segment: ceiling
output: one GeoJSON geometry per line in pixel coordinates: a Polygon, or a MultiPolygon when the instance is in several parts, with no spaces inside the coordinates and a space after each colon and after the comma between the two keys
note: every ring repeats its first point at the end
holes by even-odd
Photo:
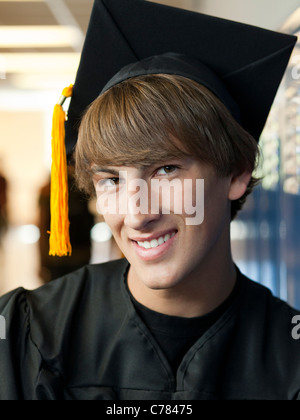
{"type": "Polygon", "coordinates": [[[6,1],[0,0],[0,25],[70,25],[74,24],[79,26],[83,33],[85,33],[87,28],[93,2],[93,0],[33,0],[29,1],[13,0],[8,0],[6,1]]]}
{"type": "MultiPolygon", "coordinates": [[[[3,43],[9,41],[0,33],[0,68],[2,62],[2,75],[0,85],[2,89],[9,88],[39,89],[43,86],[50,89],[62,84],[69,80],[73,81],[90,16],[93,0],[33,0],[29,1],[19,0],[10,0],[6,1],[0,0],[0,28],[14,27],[36,27],[32,29],[55,28],[64,27],[75,30],[76,36],[64,45],[55,47],[50,44],[45,46],[34,45],[21,46],[17,44],[13,47],[9,46],[3,47],[3,43]]],[[[39,33],[37,32],[35,41],[39,41],[39,33]]]]}
{"type": "Polygon", "coordinates": [[[84,32],[88,23],[93,0],[43,0],[21,1],[9,0],[0,2],[0,25],[55,25],[65,20],[66,12],[66,8],[74,17],[84,32]]]}

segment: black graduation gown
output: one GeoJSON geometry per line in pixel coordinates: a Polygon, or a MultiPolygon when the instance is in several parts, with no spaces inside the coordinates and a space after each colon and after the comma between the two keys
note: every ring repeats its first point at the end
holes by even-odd
{"type": "Polygon", "coordinates": [[[239,291],[231,305],[212,327],[192,346],[183,359],[175,377],[164,355],[136,311],[125,287],[124,280],[129,263],[125,259],[102,264],[88,266],[31,292],[20,288],[7,294],[0,299],[0,312],[6,321],[6,339],[0,340],[0,399],[55,400],[61,399],[74,400],[107,399],[120,400],[262,400],[287,400],[300,399],[300,340],[292,338],[293,317],[300,314],[285,303],[273,297],[269,290],[241,275],[239,291]]]}

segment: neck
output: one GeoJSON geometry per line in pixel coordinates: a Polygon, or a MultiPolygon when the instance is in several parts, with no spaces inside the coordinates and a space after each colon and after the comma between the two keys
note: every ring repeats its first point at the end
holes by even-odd
{"type": "Polygon", "coordinates": [[[188,318],[202,316],[210,312],[216,308],[226,300],[233,290],[236,282],[236,271],[232,259],[230,246],[230,242],[227,248],[221,247],[222,253],[217,252],[219,258],[215,258],[215,251],[210,255],[206,256],[205,260],[197,268],[196,272],[192,272],[175,286],[167,289],[149,289],[135,274],[131,266],[128,275],[128,286],[135,299],[142,304],[150,309],[167,315],[178,316],[188,318]]]}

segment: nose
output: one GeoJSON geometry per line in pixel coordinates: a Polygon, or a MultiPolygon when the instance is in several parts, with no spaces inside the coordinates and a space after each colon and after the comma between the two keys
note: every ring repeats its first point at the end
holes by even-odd
{"type": "Polygon", "coordinates": [[[124,224],[128,227],[135,230],[142,230],[146,229],[149,225],[155,221],[159,220],[161,216],[160,212],[156,210],[151,211],[151,204],[149,194],[130,194],[129,192],[127,200],[127,211],[124,218],[124,224]]]}
{"type": "Polygon", "coordinates": [[[128,227],[132,229],[141,231],[146,229],[150,224],[156,220],[158,220],[160,216],[159,215],[143,214],[135,214],[127,213],[124,220],[124,224],[128,227]]]}

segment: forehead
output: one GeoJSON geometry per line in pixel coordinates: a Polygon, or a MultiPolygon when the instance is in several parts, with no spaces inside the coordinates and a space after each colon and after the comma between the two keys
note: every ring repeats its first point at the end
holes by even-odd
{"type": "Polygon", "coordinates": [[[136,142],[133,144],[123,144],[127,142],[121,141],[120,148],[116,147],[115,150],[105,153],[101,153],[101,150],[97,151],[91,160],[91,168],[102,167],[134,167],[141,170],[144,170],[152,166],[165,164],[173,160],[183,160],[191,157],[194,155],[189,151],[182,150],[176,145],[172,145],[167,141],[160,141],[156,143],[154,139],[151,139],[146,146],[145,141],[141,141],[140,144],[136,142]]]}

